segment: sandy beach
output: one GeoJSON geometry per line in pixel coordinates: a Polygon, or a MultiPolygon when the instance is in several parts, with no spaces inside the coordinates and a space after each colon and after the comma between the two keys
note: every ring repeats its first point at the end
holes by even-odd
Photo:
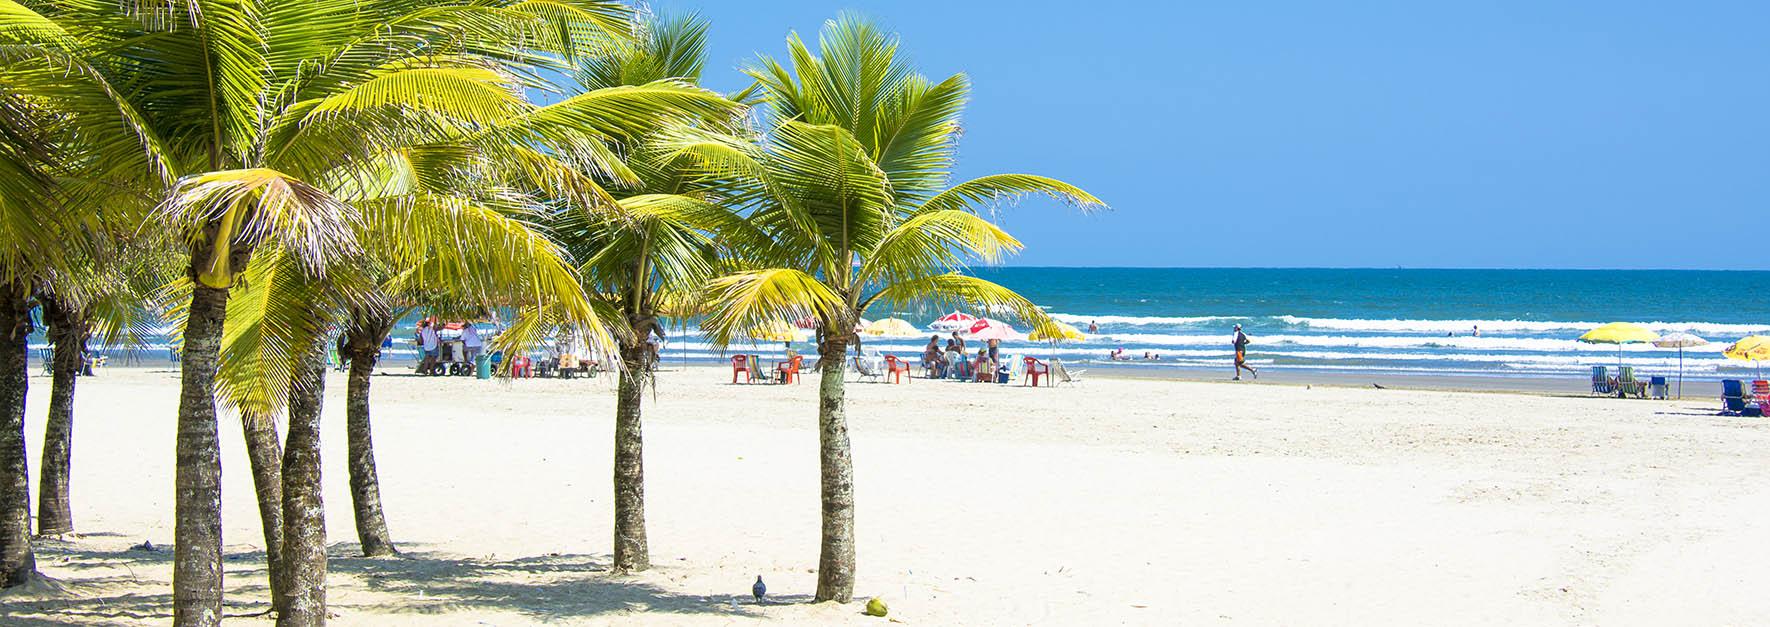
{"type": "MultiPolygon", "coordinates": [[[[1545,395],[1095,378],[1073,388],[1035,389],[918,380],[908,385],[850,383],[860,542],[857,596],[886,599],[894,622],[929,625],[1215,624],[1472,625],[1762,624],[1770,620],[1770,456],[1770,424],[1715,415],[1709,398],[1656,402],[1545,395]]],[[[332,622],[345,625],[880,623],[853,605],[808,604],[817,556],[816,385],[732,386],[727,370],[697,367],[663,372],[646,416],[648,514],[655,570],[631,577],[608,574],[612,379],[484,381],[411,377],[392,367],[375,379],[375,429],[387,516],[402,557],[365,560],[356,556],[345,474],[341,375],[329,381],[325,441],[332,622]],[[748,595],[757,574],[769,583],[771,602],[758,606],[748,595]]],[[[75,427],[73,494],[78,535],[38,544],[39,568],[66,590],[12,595],[0,607],[0,621],[10,625],[163,623],[169,618],[175,376],[168,370],[110,368],[80,384],[75,427]],[[166,548],[156,552],[128,550],[145,540],[166,548]]],[[[224,515],[229,616],[255,614],[267,608],[261,539],[239,424],[223,419],[224,515]]],[[[33,376],[30,403],[33,466],[49,381],[33,376]]]]}

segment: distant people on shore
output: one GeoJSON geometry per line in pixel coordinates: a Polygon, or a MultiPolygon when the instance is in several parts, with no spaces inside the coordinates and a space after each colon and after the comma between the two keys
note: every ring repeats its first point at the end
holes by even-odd
{"type": "Polygon", "coordinates": [[[1146,361],[1159,361],[1161,358],[1158,352],[1144,351],[1141,358],[1135,358],[1129,355],[1123,347],[1118,347],[1109,353],[1109,360],[1114,361],[1135,361],[1139,360],[1146,361]]]}
{"type": "Polygon", "coordinates": [[[1241,380],[1241,372],[1244,368],[1257,379],[1258,375],[1257,370],[1246,363],[1246,348],[1250,341],[1247,336],[1243,333],[1241,325],[1237,324],[1234,327],[1234,335],[1232,341],[1234,352],[1235,375],[1232,380],[1241,380]]]}

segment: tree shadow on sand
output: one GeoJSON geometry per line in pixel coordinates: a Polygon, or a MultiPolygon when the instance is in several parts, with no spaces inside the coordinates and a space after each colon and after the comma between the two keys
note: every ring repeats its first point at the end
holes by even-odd
{"type": "MultiPolygon", "coordinates": [[[[608,561],[602,557],[574,554],[537,556],[503,560],[463,558],[425,552],[407,552],[392,558],[361,558],[341,544],[332,550],[347,554],[331,559],[332,572],[356,576],[365,588],[401,597],[395,602],[335,606],[338,611],[356,609],[396,613],[441,613],[458,609],[477,608],[511,611],[544,620],[578,619],[615,614],[705,614],[760,618],[759,607],[746,596],[676,594],[640,579],[610,574],[608,561]]],[[[770,606],[810,601],[788,596],[778,600],[770,598],[770,606]]]]}
{"type": "MultiPolygon", "coordinates": [[[[519,613],[545,622],[627,614],[697,614],[757,618],[764,607],[811,602],[808,596],[773,596],[761,607],[746,595],[693,595],[671,592],[640,578],[611,574],[606,556],[559,554],[500,560],[467,558],[424,551],[407,552],[393,557],[363,558],[356,543],[338,543],[329,547],[330,610],[345,616],[359,612],[427,615],[479,609],[519,613]],[[360,589],[372,594],[351,594],[360,589]]],[[[74,622],[114,623],[163,622],[171,619],[170,565],[173,555],[170,545],[151,550],[93,550],[73,543],[54,542],[39,546],[39,565],[59,576],[60,593],[0,598],[0,625],[36,626],[74,622]]],[[[224,558],[227,585],[225,615],[230,618],[260,615],[269,610],[263,550],[227,552],[224,558]]]]}

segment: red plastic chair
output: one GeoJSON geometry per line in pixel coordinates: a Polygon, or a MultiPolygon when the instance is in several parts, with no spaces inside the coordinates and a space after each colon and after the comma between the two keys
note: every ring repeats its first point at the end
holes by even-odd
{"type": "Polygon", "coordinates": [[[532,362],[531,358],[524,356],[519,356],[511,360],[511,376],[514,378],[533,378],[532,362]]]}
{"type": "Polygon", "coordinates": [[[911,367],[909,363],[892,355],[888,355],[885,357],[887,364],[887,376],[892,378],[893,382],[900,383],[906,378],[913,380],[913,375],[911,375],[911,367]]]}
{"type": "Polygon", "coordinates": [[[1033,357],[1028,356],[1023,359],[1024,369],[1022,385],[1026,385],[1029,376],[1033,387],[1038,387],[1040,378],[1049,376],[1049,366],[1033,357]]]}
{"type": "Polygon", "coordinates": [[[747,355],[736,355],[731,358],[731,362],[733,370],[732,375],[732,383],[736,384],[740,373],[744,375],[746,384],[755,382],[749,370],[747,355]]]}
{"type": "Polygon", "coordinates": [[[802,356],[796,355],[786,362],[777,362],[777,370],[782,383],[796,383],[800,381],[799,374],[803,359],[802,356]]]}

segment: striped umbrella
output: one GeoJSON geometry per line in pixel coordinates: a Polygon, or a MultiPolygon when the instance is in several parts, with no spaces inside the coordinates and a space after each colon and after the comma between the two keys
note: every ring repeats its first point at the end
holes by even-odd
{"type": "Polygon", "coordinates": [[[1675,332],[1662,336],[1651,343],[1655,346],[1661,348],[1677,348],[1679,352],[1678,397],[1681,398],[1681,387],[1683,371],[1684,348],[1695,347],[1709,344],[1708,340],[1692,334],[1683,332],[1675,332]]]}

